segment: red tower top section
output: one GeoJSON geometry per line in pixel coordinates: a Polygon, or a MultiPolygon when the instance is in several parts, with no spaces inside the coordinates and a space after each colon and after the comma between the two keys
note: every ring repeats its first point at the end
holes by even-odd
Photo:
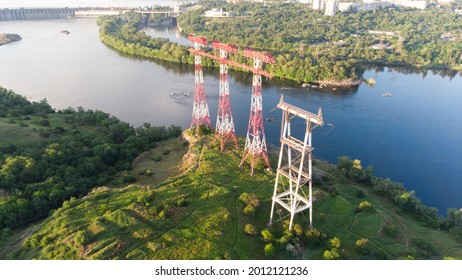
{"type": "Polygon", "coordinates": [[[236,45],[232,44],[221,43],[217,41],[213,41],[212,46],[212,48],[216,49],[220,49],[228,52],[229,53],[237,53],[238,49],[236,45]]]}
{"type": "Polygon", "coordinates": [[[250,48],[246,48],[243,52],[243,56],[250,58],[258,59],[259,60],[263,62],[272,64],[276,62],[274,58],[271,54],[262,52],[258,52],[253,50],[250,48]]]}
{"type": "Polygon", "coordinates": [[[193,35],[188,35],[188,39],[189,41],[197,43],[205,46],[208,45],[208,42],[206,38],[204,37],[197,37],[193,35]]]}

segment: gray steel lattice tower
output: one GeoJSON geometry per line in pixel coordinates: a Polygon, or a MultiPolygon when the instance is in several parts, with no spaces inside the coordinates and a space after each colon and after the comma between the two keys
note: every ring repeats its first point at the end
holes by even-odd
{"type": "Polygon", "coordinates": [[[324,125],[321,108],[317,115],[301,109],[297,107],[284,102],[282,95],[277,107],[283,110],[281,133],[280,141],[281,145],[275,183],[269,224],[273,223],[273,216],[276,204],[281,206],[290,213],[290,219],[289,230],[292,229],[295,214],[299,213],[305,210],[309,209],[310,228],[312,228],[312,152],[311,133],[313,128],[324,125]],[[305,119],[306,123],[306,128],[303,141],[295,138],[291,134],[291,118],[298,117],[305,119]],[[305,193],[306,184],[308,187],[308,194],[305,193]]]}

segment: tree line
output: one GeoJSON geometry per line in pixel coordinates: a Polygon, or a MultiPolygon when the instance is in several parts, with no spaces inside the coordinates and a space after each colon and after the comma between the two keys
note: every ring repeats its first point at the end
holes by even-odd
{"type": "Polygon", "coordinates": [[[407,190],[401,183],[394,182],[387,178],[386,179],[373,176],[371,165],[367,168],[363,168],[359,160],[353,160],[345,156],[338,158],[337,169],[341,174],[359,184],[369,187],[375,194],[388,198],[403,211],[411,215],[417,220],[433,228],[447,230],[462,241],[462,209],[448,209],[446,218],[439,217],[437,208],[429,207],[423,204],[420,199],[416,197],[415,192],[407,190]]]}
{"type": "Polygon", "coordinates": [[[0,143],[0,229],[20,227],[47,216],[50,210],[60,207],[65,200],[86,194],[92,187],[109,182],[118,171],[131,169],[131,161],[142,152],[152,147],[157,142],[181,135],[182,131],[179,126],[163,127],[152,127],[147,123],[136,129],[105,112],[72,108],[56,111],[51,108],[45,100],[38,102],[30,102],[24,97],[0,87],[0,118],[8,119],[8,123],[17,123],[21,126],[35,126],[29,131],[40,135],[40,140],[29,143],[0,143]],[[50,119],[60,119],[63,125],[55,124],[50,119]]]}
{"type": "Polygon", "coordinates": [[[202,1],[203,8],[183,14],[178,21],[185,33],[193,33],[217,40],[268,51],[276,55],[277,64],[266,67],[278,76],[300,81],[308,81],[328,79],[341,80],[359,78],[363,72],[361,66],[364,62],[381,65],[407,65],[429,67],[461,69],[462,59],[462,16],[445,9],[436,8],[421,10],[406,8],[392,7],[369,11],[339,13],[332,17],[325,16],[319,11],[315,11],[300,3],[272,3],[268,4],[241,2],[233,4],[222,1],[202,1]],[[236,17],[224,18],[204,18],[203,14],[205,10],[219,7],[236,13],[236,17]]]}

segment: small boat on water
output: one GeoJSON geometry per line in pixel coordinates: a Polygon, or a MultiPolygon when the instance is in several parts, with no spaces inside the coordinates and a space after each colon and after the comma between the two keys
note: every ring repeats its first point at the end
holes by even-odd
{"type": "Polygon", "coordinates": [[[391,97],[393,95],[391,93],[387,92],[388,93],[384,93],[383,96],[387,97],[391,97]]]}
{"type": "Polygon", "coordinates": [[[270,118],[266,118],[266,121],[273,121],[275,119],[272,117],[270,118]]]}

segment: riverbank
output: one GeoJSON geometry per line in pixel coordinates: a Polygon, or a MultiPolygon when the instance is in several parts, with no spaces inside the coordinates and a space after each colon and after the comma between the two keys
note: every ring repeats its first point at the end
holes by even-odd
{"type": "Polygon", "coordinates": [[[0,46],[3,45],[13,42],[18,41],[22,39],[20,35],[16,34],[11,34],[3,33],[5,34],[0,34],[0,46]]]}
{"type": "Polygon", "coordinates": [[[358,79],[347,79],[338,81],[334,80],[319,80],[314,83],[316,83],[322,85],[332,86],[341,87],[351,87],[358,86],[364,82],[365,81],[363,77],[362,77],[358,79]]]}

